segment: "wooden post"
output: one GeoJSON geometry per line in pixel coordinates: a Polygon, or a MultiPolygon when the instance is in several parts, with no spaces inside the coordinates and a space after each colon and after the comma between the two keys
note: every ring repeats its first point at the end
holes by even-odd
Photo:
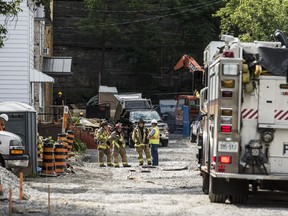
{"type": "Polygon", "coordinates": [[[50,215],[50,185],[48,185],[48,215],[50,215]]]}
{"type": "Polygon", "coordinates": [[[9,191],[9,216],[12,216],[12,188],[10,188],[9,191]]]}
{"type": "Polygon", "coordinates": [[[19,195],[20,203],[22,201],[23,193],[23,172],[20,172],[20,184],[19,191],[19,195]]]}

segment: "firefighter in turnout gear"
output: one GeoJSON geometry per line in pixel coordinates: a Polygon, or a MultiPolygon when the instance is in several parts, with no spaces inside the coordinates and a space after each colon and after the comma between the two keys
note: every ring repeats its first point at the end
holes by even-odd
{"type": "Polygon", "coordinates": [[[115,129],[111,134],[108,139],[113,145],[114,166],[114,167],[119,168],[119,155],[121,156],[122,160],[123,167],[130,167],[132,166],[128,165],[126,152],[125,147],[126,146],[125,143],[124,136],[122,132],[122,127],[121,123],[117,123],[119,124],[116,124],[115,129]]]}
{"type": "Polygon", "coordinates": [[[147,137],[149,133],[149,131],[144,125],[144,120],[140,119],[138,122],[138,126],[133,130],[132,137],[133,142],[134,140],[136,150],[138,154],[138,158],[139,166],[142,166],[144,162],[143,155],[143,151],[145,152],[147,163],[148,165],[152,165],[152,161],[151,156],[149,145],[149,141],[147,137]]]}
{"type": "Polygon", "coordinates": [[[160,131],[157,125],[157,123],[158,123],[156,119],[154,119],[151,121],[152,127],[148,135],[149,143],[151,147],[152,158],[153,166],[158,166],[158,148],[160,141],[160,131]]]}
{"type": "Polygon", "coordinates": [[[113,166],[111,160],[111,154],[110,143],[108,139],[108,138],[110,134],[108,123],[107,121],[103,121],[101,124],[101,128],[99,130],[95,131],[94,138],[98,142],[99,162],[100,167],[105,167],[104,160],[104,155],[106,155],[107,159],[107,166],[113,166]]]}

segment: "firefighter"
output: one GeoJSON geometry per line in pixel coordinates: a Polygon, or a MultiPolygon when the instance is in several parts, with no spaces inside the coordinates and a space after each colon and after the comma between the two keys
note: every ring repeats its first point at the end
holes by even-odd
{"type": "Polygon", "coordinates": [[[145,152],[147,163],[148,165],[152,165],[151,160],[152,162],[151,155],[149,145],[149,141],[147,137],[149,133],[149,130],[144,126],[144,122],[145,123],[143,119],[140,119],[138,122],[138,126],[133,130],[132,137],[133,142],[134,140],[136,150],[138,154],[138,158],[139,166],[142,166],[144,162],[143,157],[143,151],[145,152]]]}
{"type": "Polygon", "coordinates": [[[9,119],[8,115],[6,114],[1,114],[0,117],[0,131],[5,131],[5,124],[9,119]]]}
{"type": "Polygon", "coordinates": [[[104,160],[104,155],[106,155],[107,161],[107,166],[113,166],[111,160],[111,154],[110,143],[108,139],[110,133],[107,121],[103,121],[99,130],[95,131],[94,138],[94,140],[97,140],[98,144],[98,150],[99,154],[98,155],[99,159],[99,163],[100,167],[105,167],[104,160]]]}
{"type": "Polygon", "coordinates": [[[64,99],[63,95],[61,91],[59,91],[56,98],[55,99],[54,104],[57,105],[64,105],[64,99]]]}
{"type": "Polygon", "coordinates": [[[121,123],[117,123],[119,124],[116,124],[115,129],[111,134],[108,139],[113,145],[114,166],[114,167],[119,168],[119,155],[120,155],[122,159],[122,163],[123,167],[130,167],[132,166],[128,165],[126,152],[125,147],[126,146],[125,143],[124,136],[122,132],[122,127],[121,123]]]}
{"type": "Polygon", "coordinates": [[[158,166],[158,148],[160,141],[160,131],[157,125],[158,123],[156,119],[153,119],[151,122],[152,127],[148,135],[149,143],[151,147],[152,161],[153,166],[158,166]]]}
{"type": "Polygon", "coordinates": [[[55,123],[59,123],[58,122],[61,118],[61,117],[63,114],[64,98],[62,94],[63,93],[59,91],[57,95],[57,96],[54,101],[54,105],[57,105],[54,108],[54,117],[55,123]]]}

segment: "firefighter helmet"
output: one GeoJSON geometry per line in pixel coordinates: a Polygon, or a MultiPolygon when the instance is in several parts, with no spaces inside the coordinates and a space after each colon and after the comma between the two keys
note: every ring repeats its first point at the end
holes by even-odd
{"type": "Polygon", "coordinates": [[[9,119],[8,115],[6,114],[1,114],[0,117],[4,119],[6,121],[10,120],[9,119]]]}
{"type": "Polygon", "coordinates": [[[122,124],[121,123],[117,123],[115,127],[116,130],[121,129],[122,129],[122,124]]]}
{"type": "Polygon", "coordinates": [[[62,95],[62,92],[60,91],[59,90],[58,95],[62,95]]]}
{"type": "Polygon", "coordinates": [[[151,124],[157,124],[158,123],[156,119],[152,119],[151,124]]]}

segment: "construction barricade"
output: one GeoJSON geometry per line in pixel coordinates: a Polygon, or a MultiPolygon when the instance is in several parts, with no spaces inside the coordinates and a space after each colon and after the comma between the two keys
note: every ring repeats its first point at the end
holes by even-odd
{"type": "Polygon", "coordinates": [[[74,141],[74,134],[72,130],[68,130],[67,133],[67,138],[68,148],[68,152],[70,152],[72,150],[74,141]]]}
{"type": "Polygon", "coordinates": [[[68,158],[68,146],[66,133],[61,133],[59,134],[58,135],[58,143],[60,143],[64,146],[66,159],[68,158]]]}
{"type": "Polygon", "coordinates": [[[56,144],[55,144],[54,148],[55,166],[55,173],[58,175],[62,175],[66,174],[65,172],[67,168],[66,155],[66,150],[64,146],[60,143],[56,144]]]}
{"type": "Polygon", "coordinates": [[[56,176],[55,171],[55,166],[54,149],[54,145],[50,140],[46,140],[44,143],[43,148],[43,156],[42,167],[41,174],[39,175],[46,176],[56,176]]]}

